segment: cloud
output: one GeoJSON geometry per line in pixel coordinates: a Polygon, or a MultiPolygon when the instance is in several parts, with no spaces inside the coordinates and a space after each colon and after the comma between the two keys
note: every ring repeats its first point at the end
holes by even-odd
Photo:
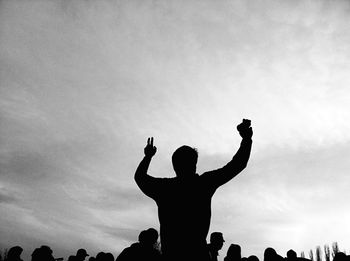
{"type": "MultiPolygon", "coordinates": [[[[241,140],[234,127],[244,118],[251,118],[254,129],[253,153],[247,170],[217,192],[213,202],[213,228],[226,230],[227,239],[238,240],[253,252],[261,250],[265,242],[283,249],[288,243],[300,248],[316,240],[316,227],[327,227],[326,217],[333,221],[346,205],[347,191],[349,124],[348,60],[349,56],[347,31],[349,3],[345,1],[268,1],[264,2],[230,1],[203,2],[181,1],[166,2],[64,1],[2,1],[0,11],[1,56],[0,85],[0,187],[0,204],[7,216],[0,221],[9,228],[4,232],[10,240],[21,238],[54,242],[54,236],[59,230],[68,242],[55,243],[55,247],[65,249],[82,242],[92,248],[112,247],[117,250],[123,247],[117,240],[133,241],[136,232],[157,222],[156,205],[139,191],[133,180],[134,171],[142,155],[147,136],[154,136],[158,151],[149,171],[155,176],[172,176],[171,153],[183,143],[198,147],[200,155],[199,172],[223,166],[230,158],[241,140]],[[281,233],[290,235],[291,241],[277,243],[281,233]],[[24,218],[13,223],[17,214],[24,218]]],[[[344,238],[339,226],[331,236],[344,238]]]]}
{"type": "Polygon", "coordinates": [[[107,234],[119,240],[121,239],[121,240],[129,242],[137,242],[138,240],[138,236],[141,231],[139,231],[135,229],[127,229],[119,228],[104,226],[98,226],[99,229],[103,231],[107,234]]]}
{"type": "Polygon", "coordinates": [[[0,192],[0,204],[11,204],[16,202],[17,201],[16,197],[15,197],[11,195],[6,194],[8,193],[0,192]]]}
{"type": "Polygon", "coordinates": [[[77,201],[82,205],[91,208],[95,209],[108,210],[116,210],[121,211],[129,209],[136,209],[141,206],[145,206],[150,205],[151,200],[147,199],[136,187],[136,185],[132,187],[125,187],[114,185],[109,184],[105,182],[97,181],[95,183],[75,184],[74,186],[70,186],[66,185],[63,190],[73,199],[77,201]]]}

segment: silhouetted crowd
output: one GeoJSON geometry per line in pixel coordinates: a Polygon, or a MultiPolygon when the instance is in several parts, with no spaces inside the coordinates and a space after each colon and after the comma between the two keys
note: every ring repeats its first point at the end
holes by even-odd
{"type": "MultiPolygon", "coordinates": [[[[69,256],[68,261],[85,261],[89,256],[88,261],[137,261],[218,261],[219,252],[222,248],[225,241],[221,232],[213,232],[210,236],[210,243],[206,240],[210,228],[211,216],[211,205],[212,197],[219,188],[231,180],[244,170],[248,163],[252,146],[252,140],[253,132],[250,120],[244,118],[236,128],[242,139],[239,148],[227,164],[217,169],[207,171],[199,175],[197,171],[198,152],[196,148],[184,145],[175,150],[172,156],[172,162],[176,177],[168,178],[159,178],[149,175],[148,170],[151,162],[157,151],[153,137],[148,138],[143,157],[135,171],[134,180],[142,192],[157,204],[160,227],[161,248],[158,242],[159,232],[152,228],[143,231],[139,234],[138,241],[122,251],[116,259],[111,253],[100,252],[94,257],[89,255],[85,249],[79,249],[75,255],[69,256]]],[[[272,248],[267,248],[264,252],[264,261],[307,261],[309,260],[298,256],[295,251],[289,250],[286,257],[282,257],[272,248]]],[[[223,261],[259,261],[258,256],[241,257],[241,247],[235,244],[231,244],[223,261]]],[[[53,258],[53,252],[49,246],[41,246],[32,253],[31,261],[58,261],[64,258],[53,258]]],[[[9,250],[5,259],[7,261],[21,261],[22,247],[16,246],[9,250]]],[[[345,253],[337,252],[332,261],[350,261],[349,257],[345,253]]]]}
{"type": "MultiPolygon", "coordinates": [[[[115,258],[112,253],[100,252],[94,257],[89,255],[85,249],[81,249],[77,250],[76,254],[68,257],[66,261],[149,261],[164,261],[161,252],[159,241],[158,242],[159,235],[157,230],[153,228],[150,228],[141,232],[138,237],[138,241],[126,248],[115,258]]],[[[293,250],[289,250],[286,254],[286,257],[280,256],[273,248],[269,247],[265,249],[264,254],[263,261],[310,261],[312,260],[302,257],[297,257],[297,253],[293,250]]],[[[210,236],[210,241],[207,245],[207,250],[210,257],[210,261],[218,261],[219,252],[222,248],[225,241],[221,232],[213,232],[210,236]]],[[[231,243],[223,260],[226,261],[259,261],[259,258],[255,255],[251,255],[248,257],[241,257],[241,245],[233,244],[231,243]]],[[[36,248],[31,255],[31,261],[63,261],[64,257],[57,258],[53,256],[53,250],[48,246],[44,245],[39,248],[36,248]]],[[[21,255],[23,251],[23,248],[19,246],[14,246],[8,250],[3,260],[6,261],[23,261],[21,255]]],[[[336,252],[332,261],[350,261],[350,256],[342,252],[336,252]]],[[[181,252],[181,245],[179,245],[179,251],[181,252]]],[[[187,253],[182,253],[185,257],[187,253]]],[[[193,260],[196,261],[202,261],[200,260],[193,260]]]]}

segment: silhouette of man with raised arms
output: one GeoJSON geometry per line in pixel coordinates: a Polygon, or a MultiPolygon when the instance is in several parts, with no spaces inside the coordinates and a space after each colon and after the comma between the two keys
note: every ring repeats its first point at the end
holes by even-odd
{"type": "Polygon", "coordinates": [[[173,260],[179,260],[184,261],[189,260],[208,261],[209,257],[206,240],[210,225],[211,213],[211,199],[217,188],[229,181],[242,171],[246,167],[250,154],[251,149],[253,132],[250,126],[250,120],[245,119],[236,127],[242,139],[240,147],[231,160],[223,167],[216,170],[206,172],[201,175],[196,174],[196,167],[198,156],[197,150],[188,146],[183,146],[179,148],[173,153],[172,158],[173,167],[176,174],[175,178],[156,178],[146,174],[152,158],[158,149],[153,145],[153,137],[148,139],[146,147],[144,149],[144,156],[137,169],[134,177],[137,184],[144,194],[152,198],[158,206],[158,214],[160,225],[161,251],[166,261],[173,260]]]}

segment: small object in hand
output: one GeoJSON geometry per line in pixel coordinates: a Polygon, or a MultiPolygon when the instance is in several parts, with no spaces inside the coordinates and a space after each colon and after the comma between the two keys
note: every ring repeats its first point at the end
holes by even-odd
{"type": "Polygon", "coordinates": [[[249,128],[251,125],[251,121],[247,119],[243,119],[242,123],[241,123],[237,126],[237,130],[240,131],[245,128],[249,128]]]}

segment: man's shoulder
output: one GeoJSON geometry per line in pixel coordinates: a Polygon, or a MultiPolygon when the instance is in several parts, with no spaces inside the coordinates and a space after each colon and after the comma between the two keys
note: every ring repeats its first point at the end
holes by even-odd
{"type": "Polygon", "coordinates": [[[172,178],[164,177],[153,177],[153,184],[157,186],[161,186],[161,187],[167,184],[175,183],[176,177],[170,177],[172,178]]]}
{"type": "Polygon", "coordinates": [[[210,181],[214,176],[215,178],[215,171],[206,171],[199,175],[197,174],[198,175],[198,179],[204,182],[206,182],[204,181],[210,182],[210,181]]]}
{"type": "Polygon", "coordinates": [[[161,182],[168,183],[173,183],[177,182],[178,178],[177,180],[177,177],[167,177],[165,178],[160,178],[161,182]]]}

